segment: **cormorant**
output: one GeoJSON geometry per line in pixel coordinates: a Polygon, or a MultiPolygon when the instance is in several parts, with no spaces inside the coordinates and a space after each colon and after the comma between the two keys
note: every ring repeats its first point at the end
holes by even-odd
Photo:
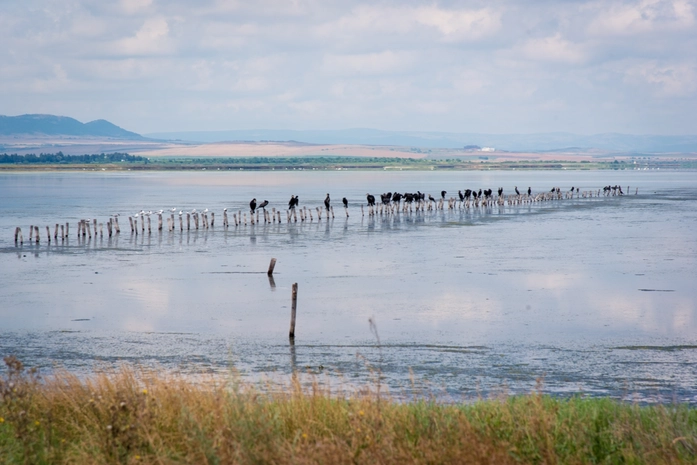
{"type": "Polygon", "coordinates": [[[441,195],[442,199],[444,199],[447,192],[448,191],[443,190],[442,192],[441,190],[441,195]]]}
{"type": "Polygon", "coordinates": [[[250,209],[252,214],[256,213],[255,212],[256,207],[257,203],[256,202],[256,198],[253,198],[251,202],[250,203],[250,209]]]}
{"type": "Polygon", "coordinates": [[[325,205],[327,211],[331,210],[330,209],[330,196],[328,192],[327,195],[324,201],[324,205],[325,205]]]}
{"type": "Polygon", "coordinates": [[[347,208],[348,206],[348,201],[346,197],[343,197],[342,200],[344,207],[347,208]]]}
{"type": "Polygon", "coordinates": [[[529,197],[531,194],[531,188],[529,187],[527,193],[529,197]]]}
{"type": "Polygon", "coordinates": [[[520,195],[520,193],[516,185],[515,188],[516,195],[520,195]]]}
{"type": "Polygon", "coordinates": [[[265,207],[267,206],[269,202],[266,200],[265,200],[257,207],[260,208],[264,209],[265,212],[265,207]]]}

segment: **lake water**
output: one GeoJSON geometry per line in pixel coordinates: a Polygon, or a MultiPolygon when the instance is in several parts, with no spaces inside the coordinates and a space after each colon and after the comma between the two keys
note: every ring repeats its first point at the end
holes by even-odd
{"type": "Polygon", "coordinates": [[[391,392],[401,395],[430,392],[447,399],[469,399],[501,392],[529,393],[541,378],[543,391],[558,395],[582,393],[653,402],[697,402],[697,175],[693,172],[624,171],[472,172],[284,171],[246,172],[0,173],[0,355],[15,354],[29,366],[40,366],[45,373],[58,366],[80,374],[126,362],[189,373],[224,373],[232,369],[255,381],[266,376],[283,378],[295,369],[320,374],[323,380],[336,384],[359,384],[375,381],[370,369],[379,370],[391,392]],[[510,194],[515,186],[541,193],[554,186],[594,190],[619,183],[629,195],[557,201],[499,208],[437,211],[370,217],[359,212],[366,193],[421,191],[437,197],[442,189],[455,196],[460,188],[502,188],[510,194]],[[300,223],[274,223],[222,228],[222,209],[247,211],[250,198],[270,201],[269,207],[285,208],[292,193],[299,196],[301,206],[320,207],[327,192],[331,193],[336,219],[300,223]],[[131,235],[127,217],[137,212],[172,208],[216,212],[215,227],[205,230],[131,235]],[[120,237],[77,240],[77,220],[96,217],[101,222],[119,212],[121,231],[120,237]],[[296,345],[289,346],[288,333],[292,283],[299,283],[296,345]],[[47,244],[44,226],[70,222],[70,239],[47,244]],[[41,226],[41,244],[28,243],[29,225],[41,226]],[[273,283],[264,274],[272,257],[278,258],[273,283]],[[22,226],[24,246],[14,247],[14,227],[22,226]],[[344,214],[340,199],[349,198],[349,219],[344,214]],[[373,319],[380,344],[368,321],[373,319]]]}

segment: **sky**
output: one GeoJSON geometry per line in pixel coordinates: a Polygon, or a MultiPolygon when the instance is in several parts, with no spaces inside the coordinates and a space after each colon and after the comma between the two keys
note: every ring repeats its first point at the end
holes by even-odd
{"type": "Polygon", "coordinates": [[[103,118],[134,132],[252,129],[325,129],[370,128],[389,130],[498,133],[570,132],[581,134],[616,132],[635,134],[697,134],[697,0],[583,1],[343,1],[321,0],[190,1],[126,0],[0,0],[0,114],[44,113],[70,116],[84,122],[103,118]]]}

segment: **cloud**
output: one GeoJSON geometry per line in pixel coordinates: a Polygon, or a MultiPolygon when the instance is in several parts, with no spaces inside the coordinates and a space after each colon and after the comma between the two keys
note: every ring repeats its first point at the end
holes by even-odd
{"type": "Polygon", "coordinates": [[[590,33],[596,35],[633,35],[654,32],[682,30],[693,28],[695,24],[694,4],[686,0],[643,0],[638,2],[602,2],[597,5],[598,11],[595,17],[588,27],[590,33]]]}
{"type": "Polygon", "coordinates": [[[666,64],[661,64],[655,61],[651,61],[630,66],[626,71],[626,81],[632,83],[648,84],[659,96],[676,97],[680,97],[694,95],[697,91],[697,65],[688,63],[666,64]]]}
{"type": "Polygon", "coordinates": [[[526,58],[533,60],[553,62],[558,62],[570,64],[576,64],[584,62],[587,58],[587,54],[582,45],[574,43],[564,39],[557,32],[554,36],[528,40],[519,48],[526,58]]]}
{"type": "Polygon", "coordinates": [[[565,2],[506,0],[497,3],[414,0],[408,2],[378,1],[261,0],[256,3],[221,0],[185,2],[70,0],[59,5],[49,0],[0,3],[0,95],[4,113],[17,114],[50,109],[85,120],[103,118],[129,122],[131,131],[165,131],[171,128],[198,130],[247,128],[251,126],[323,129],[370,126],[387,129],[488,132],[555,131],[584,132],[639,132],[662,127],[674,132],[693,132],[697,110],[697,41],[694,0],[583,1],[565,2]]]}
{"type": "Polygon", "coordinates": [[[168,53],[172,51],[172,47],[169,39],[169,27],[167,19],[160,17],[146,19],[139,30],[132,36],[116,41],[113,45],[112,49],[116,54],[123,55],[148,55],[168,53]]]}

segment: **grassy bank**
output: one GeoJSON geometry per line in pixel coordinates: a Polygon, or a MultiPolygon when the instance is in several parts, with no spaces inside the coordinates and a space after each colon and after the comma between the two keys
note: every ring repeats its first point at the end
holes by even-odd
{"type": "Polygon", "coordinates": [[[430,399],[399,403],[369,390],[347,394],[326,392],[317,386],[303,387],[296,383],[281,390],[256,389],[234,379],[192,383],[181,377],[135,372],[126,368],[109,375],[97,375],[84,381],[65,373],[38,380],[14,359],[6,359],[9,369],[0,380],[0,463],[500,463],[695,463],[697,459],[697,410],[683,406],[641,406],[625,404],[606,399],[556,399],[534,393],[526,396],[478,402],[472,405],[442,404],[430,399]]]}

